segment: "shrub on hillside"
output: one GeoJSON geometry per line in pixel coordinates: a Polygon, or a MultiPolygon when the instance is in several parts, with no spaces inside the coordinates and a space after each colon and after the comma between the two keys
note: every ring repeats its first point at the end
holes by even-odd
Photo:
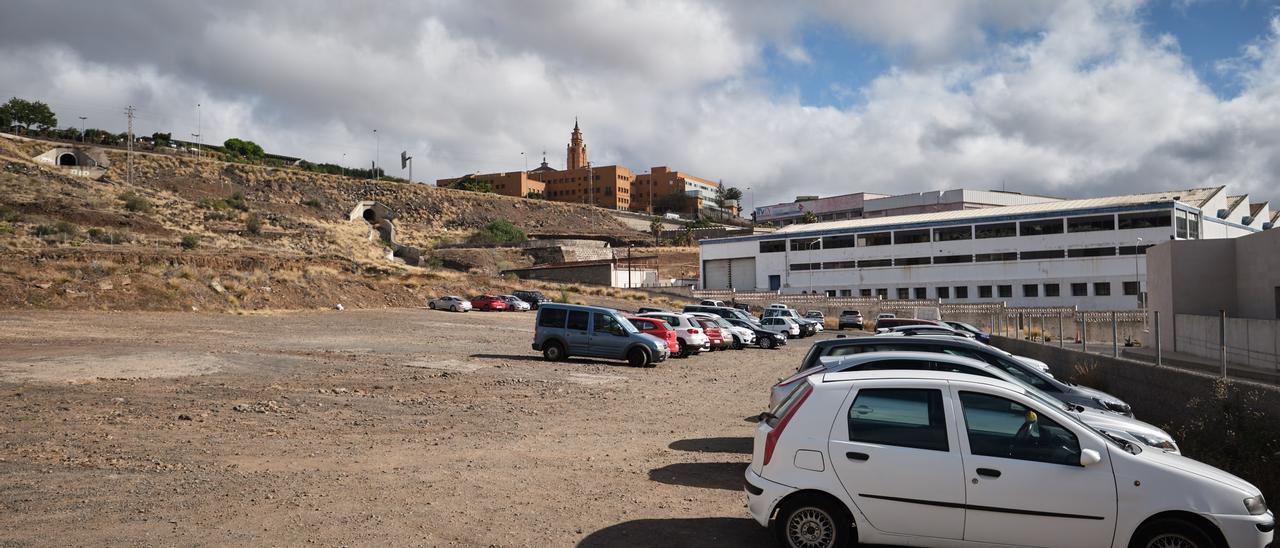
{"type": "Polygon", "coordinates": [[[216,199],[212,198],[205,198],[198,201],[198,206],[205,209],[222,210],[235,209],[243,211],[248,211],[248,206],[242,191],[237,191],[228,197],[216,199]]]}
{"type": "Polygon", "coordinates": [[[147,199],[133,192],[127,192],[120,195],[119,199],[123,201],[125,205],[125,209],[132,212],[144,213],[148,213],[152,211],[152,205],[147,199]]]}
{"type": "Polygon", "coordinates": [[[250,214],[246,220],[246,229],[250,234],[257,235],[261,233],[262,225],[261,218],[256,214],[250,214]]]}
{"type": "Polygon", "coordinates": [[[315,209],[321,209],[323,206],[320,200],[314,198],[310,198],[303,201],[302,205],[315,209]]]}
{"type": "Polygon", "coordinates": [[[199,236],[194,234],[187,234],[182,237],[180,244],[183,249],[191,250],[197,248],[200,242],[199,236]]]}
{"type": "Polygon", "coordinates": [[[528,238],[524,231],[509,221],[504,219],[499,219],[490,223],[472,235],[470,242],[474,244],[489,245],[519,242],[524,241],[528,238]]]}
{"type": "Polygon", "coordinates": [[[34,235],[42,237],[51,236],[74,237],[79,235],[79,230],[75,225],[66,221],[59,221],[53,225],[45,224],[37,225],[34,229],[34,235]]]}
{"type": "Polygon", "coordinates": [[[127,243],[131,241],[130,237],[126,232],[120,231],[109,231],[96,227],[88,229],[87,234],[92,240],[101,243],[115,245],[127,243]]]}
{"type": "Polygon", "coordinates": [[[0,206],[0,222],[12,223],[13,222],[20,222],[22,218],[20,213],[6,206],[0,206]]]}

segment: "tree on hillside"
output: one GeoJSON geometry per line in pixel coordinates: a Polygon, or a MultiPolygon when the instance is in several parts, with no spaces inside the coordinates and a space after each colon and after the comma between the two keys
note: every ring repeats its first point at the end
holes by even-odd
{"type": "Polygon", "coordinates": [[[491,183],[485,181],[477,180],[473,175],[467,175],[456,181],[451,187],[457,189],[485,193],[491,193],[494,191],[491,183]]]}
{"type": "Polygon", "coordinates": [[[14,97],[3,105],[0,105],[0,119],[9,121],[7,125],[15,124],[22,125],[28,132],[33,125],[42,130],[57,126],[57,118],[47,104],[37,101],[30,101],[14,97]]]}
{"type": "Polygon", "coordinates": [[[170,144],[171,140],[171,133],[161,133],[157,132],[152,134],[152,138],[154,147],[166,147],[170,144]]]}
{"type": "Polygon", "coordinates": [[[543,192],[535,191],[529,191],[525,197],[529,199],[545,200],[546,198],[543,192]]]}
{"type": "Polygon", "coordinates": [[[724,200],[735,200],[740,202],[743,197],[743,192],[739,188],[735,187],[730,187],[724,190],[724,200]]]}
{"type": "Polygon", "coordinates": [[[660,234],[664,227],[664,223],[660,217],[655,216],[650,219],[649,228],[650,232],[656,239],[660,234]]]}
{"type": "Polygon", "coordinates": [[[265,153],[261,146],[252,141],[243,140],[236,138],[230,138],[225,141],[223,146],[226,151],[231,154],[250,161],[259,161],[264,157],[265,153]]]}
{"type": "Polygon", "coordinates": [[[814,212],[810,211],[806,211],[802,216],[800,222],[804,224],[810,224],[818,222],[818,217],[814,212]]]}

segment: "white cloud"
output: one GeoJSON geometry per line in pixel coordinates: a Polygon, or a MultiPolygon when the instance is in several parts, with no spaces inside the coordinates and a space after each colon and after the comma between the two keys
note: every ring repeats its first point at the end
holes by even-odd
{"type": "Polygon", "coordinates": [[[384,166],[403,148],[411,151],[423,180],[481,170],[519,170],[523,151],[535,166],[542,148],[560,166],[573,116],[580,116],[594,163],[619,162],[639,171],[662,164],[755,190],[756,205],[804,194],[867,191],[898,192],[967,186],[1077,195],[1223,184],[1266,193],[1280,161],[1280,27],[1254,43],[1225,69],[1239,76],[1242,91],[1230,100],[1217,97],[1197,78],[1168,36],[1145,36],[1136,1],[1009,2],[813,1],[798,6],[764,1],[707,0],[528,2],[459,1],[407,2],[372,11],[339,3],[324,9],[310,3],[232,4],[194,14],[158,2],[149,25],[137,26],[105,9],[86,14],[85,23],[48,17],[67,6],[48,0],[7,7],[0,36],[0,92],[47,99],[66,122],[89,110],[90,124],[122,129],[124,104],[140,106],[142,131],[192,132],[195,102],[203,104],[204,132],[212,142],[239,135],[282,153],[365,166],[373,155],[378,128],[384,166]],[[762,59],[768,47],[801,66],[823,63],[803,47],[805,30],[819,22],[834,23],[857,41],[887,48],[895,66],[858,88],[834,81],[829,87],[842,106],[806,106],[795,91],[778,94],[762,59]]]}

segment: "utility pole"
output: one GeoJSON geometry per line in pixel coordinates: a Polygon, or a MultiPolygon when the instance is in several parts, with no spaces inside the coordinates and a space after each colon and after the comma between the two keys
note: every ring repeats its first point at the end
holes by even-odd
{"type": "Polygon", "coordinates": [[[88,118],[84,116],[79,116],[81,123],[81,140],[82,144],[86,142],[85,133],[84,135],[85,129],[85,120],[88,118]]]}
{"type": "Polygon", "coordinates": [[[346,152],[342,153],[342,158],[340,166],[340,169],[343,177],[346,177],[345,164],[345,159],[347,155],[346,152]]]}
{"type": "Polygon", "coordinates": [[[380,136],[377,129],[373,129],[372,131],[375,137],[376,146],[375,151],[375,158],[373,163],[373,167],[371,175],[371,179],[377,180],[377,169],[380,153],[380,136]]]}
{"type": "Polygon", "coordinates": [[[126,108],[128,124],[127,139],[128,137],[127,148],[127,175],[126,180],[129,185],[132,181],[132,162],[133,140],[133,123],[136,108],[131,105],[126,108]]]}

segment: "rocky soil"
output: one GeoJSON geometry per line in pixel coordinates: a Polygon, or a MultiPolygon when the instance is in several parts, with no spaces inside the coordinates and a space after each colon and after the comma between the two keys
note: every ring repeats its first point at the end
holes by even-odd
{"type": "Polygon", "coordinates": [[[648,370],[593,359],[548,364],[530,349],[532,313],[448,313],[413,309],[244,315],[172,313],[17,312],[0,315],[0,470],[0,543],[16,545],[189,545],[193,544],[499,546],[772,546],[766,532],[747,517],[740,475],[750,456],[753,426],[742,418],[761,412],[770,384],[793,368],[809,345],[801,343],[776,351],[749,349],[671,360],[648,370]]]}

